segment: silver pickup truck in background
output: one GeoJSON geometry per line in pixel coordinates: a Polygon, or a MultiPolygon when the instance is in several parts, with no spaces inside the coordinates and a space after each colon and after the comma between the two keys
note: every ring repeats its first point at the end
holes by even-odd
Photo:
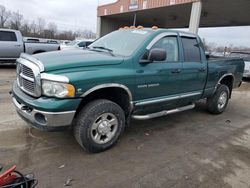
{"type": "Polygon", "coordinates": [[[6,29],[0,29],[0,62],[10,61],[14,61],[19,57],[21,53],[34,54],[51,51],[55,51],[60,49],[59,44],[35,42],[25,42],[23,41],[23,37],[20,31],[16,30],[6,29]]]}

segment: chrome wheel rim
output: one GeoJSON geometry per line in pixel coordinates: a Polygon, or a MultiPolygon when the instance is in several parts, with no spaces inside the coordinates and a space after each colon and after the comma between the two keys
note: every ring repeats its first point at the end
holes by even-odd
{"type": "Polygon", "coordinates": [[[94,121],[94,122],[91,127],[91,136],[94,142],[98,144],[104,144],[110,141],[115,135],[117,131],[118,127],[118,120],[114,114],[110,113],[105,113],[101,115],[94,121]]]}
{"type": "Polygon", "coordinates": [[[227,102],[228,95],[227,94],[224,90],[223,92],[221,92],[218,102],[218,107],[220,110],[224,108],[227,102]]]}

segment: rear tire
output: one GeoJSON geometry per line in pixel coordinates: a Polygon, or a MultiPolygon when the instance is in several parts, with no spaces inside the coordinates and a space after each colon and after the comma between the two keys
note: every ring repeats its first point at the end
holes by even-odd
{"type": "Polygon", "coordinates": [[[224,85],[219,85],[216,91],[213,96],[207,99],[207,108],[210,113],[215,114],[219,114],[223,113],[227,106],[229,100],[230,92],[228,86],[224,85]]]}
{"type": "Polygon", "coordinates": [[[96,153],[104,151],[109,149],[114,146],[123,132],[125,127],[125,116],[124,112],[120,106],[113,102],[108,100],[101,99],[97,100],[91,102],[84,107],[79,113],[76,120],[76,124],[74,128],[74,135],[78,143],[85,149],[90,152],[96,153]]]}

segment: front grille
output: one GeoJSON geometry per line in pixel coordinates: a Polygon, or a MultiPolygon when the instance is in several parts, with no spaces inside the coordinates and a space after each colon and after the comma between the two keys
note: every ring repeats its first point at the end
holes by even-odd
{"type": "Polygon", "coordinates": [[[35,96],[35,77],[33,72],[32,69],[23,64],[19,63],[17,65],[17,70],[18,84],[21,89],[25,92],[33,96],[35,96]]]}
{"type": "Polygon", "coordinates": [[[35,92],[34,82],[28,80],[24,78],[20,75],[19,76],[19,86],[24,90],[28,91],[30,94],[30,92],[33,93],[35,92]]]}
{"type": "Polygon", "coordinates": [[[32,78],[34,78],[34,74],[32,70],[33,69],[31,69],[28,67],[24,65],[20,66],[22,67],[21,73],[26,76],[32,78]]]}
{"type": "Polygon", "coordinates": [[[21,54],[20,58],[18,58],[16,62],[17,68],[17,83],[21,90],[29,95],[33,97],[40,97],[42,92],[41,91],[41,72],[45,71],[44,70],[44,67],[42,63],[38,60],[27,54],[21,54]]]}

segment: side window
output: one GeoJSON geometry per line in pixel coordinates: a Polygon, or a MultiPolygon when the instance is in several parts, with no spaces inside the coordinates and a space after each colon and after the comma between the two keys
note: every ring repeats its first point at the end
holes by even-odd
{"type": "Polygon", "coordinates": [[[197,39],[195,38],[182,37],[182,41],[184,50],[184,58],[185,62],[200,62],[201,60],[199,45],[197,39]]]}
{"type": "Polygon", "coordinates": [[[88,46],[93,43],[91,42],[86,42],[86,46],[88,46]]]}
{"type": "Polygon", "coordinates": [[[171,36],[172,37],[168,36],[170,37],[165,37],[161,39],[156,43],[154,45],[152,48],[152,49],[155,48],[160,48],[166,50],[167,54],[167,62],[171,62],[178,61],[179,59],[178,44],[177,37],[171,36]]]}
{"type": "Polygon", "coordinates": [[[14,32],[4,31],[0,31],[0,41],[17,41],[17,40],[16,36],[14,32]]]}
{"type": "Polygon", "coordinates": [[[81,42],[77,45],[80,47],[86,47],[86,43],[85,42],[81,42]]]}

